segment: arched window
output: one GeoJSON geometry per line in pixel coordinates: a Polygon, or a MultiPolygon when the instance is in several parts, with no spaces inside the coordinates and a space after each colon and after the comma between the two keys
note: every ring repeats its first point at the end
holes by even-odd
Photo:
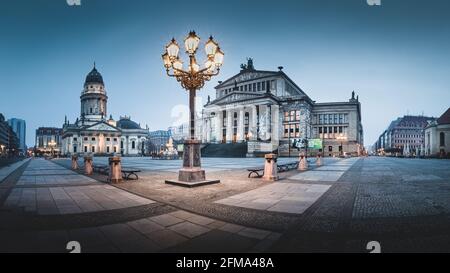
{"type": "Polygon", "coordinates": [[[445,134],[446,133],[442,132],[440,134],[440,146],[445,146],[445,134]]]}
{"type": "Polygon", "coordinates": [[[135,141],[133,139],[132,144],[132,149],[135,149],[135,141]]]}

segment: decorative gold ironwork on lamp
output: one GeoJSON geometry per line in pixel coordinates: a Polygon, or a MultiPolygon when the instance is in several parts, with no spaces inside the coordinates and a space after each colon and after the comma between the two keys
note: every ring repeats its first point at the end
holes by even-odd
{"type": "Polygon", "coordinates": [[[195,137],[195,103],[196,91],[200,89],[204,86],[205,82],[211,80],[212,77],[218,75],[225,55],[211,35],[205,45],[206,60],[202,69],[197,60],[195,54],[196,54],[201,40],[194,31],[191,31],[184,40],[185,51],[189,58],[189,65],[184,69],[183,62],[179,56],[180,48],[178,44],[174,38],[167,44],[165,52],[162,56],[163,61],[166,72],[169,77],[174,77],[181,85],[185,89],[189,92],[190,126],[190,130],[189,139],[184,142],[183,168],[179,172],[179,177],[178,181],[165,181],[168,183],[186,186],[195,186],[220,182],[217,180],[205,180],[205,171],[201,169],[200,142],[195,137]]]}

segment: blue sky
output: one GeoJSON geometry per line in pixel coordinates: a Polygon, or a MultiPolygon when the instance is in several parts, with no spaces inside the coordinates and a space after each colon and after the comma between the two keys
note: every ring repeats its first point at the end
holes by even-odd
{"type": "Polygon", "coordinates": [[[24,118],[27,122],[27,145],[34,145],[34,130],[40,126],[61,126],[65,115],[73,122],[79,114],[79,97],[86,74],[91,70],[94,60],[104,78],[109,97],[108,109],[115,119],[124,114],[143,125],[148,124],[151,130],[164,129],[174,123],[175,119],[171,114],[173,107],[187,104],[187,95],[175,80],[165,76],[160,57],[165,45],[172,36],[180,40],[193,28],[203,38],[214,35],[225,52],[225,61],[220,75],[207,84],[199,94],[205,101],[208,94],[214,97],[214,87],[218,80],[223,80],[239,72],[239,66],[248,56],[253,58],[256,69],[275,70],[277,66],[284,66],[284,71],[313,99],[319,102],[347,100],[354,89],[362,102],[365,144],[372,144],[392,119],[408,113],[440,116],[450,105],[450,5],[448,1],[382,0],[380,6],[368,6],[365,0],[344,0],[267,1],[263,0],[213,1],[81,0],[82,5],[77,7],[67,5],[66,0],[0,0],[0,112],[7,117],[24,118]]]}

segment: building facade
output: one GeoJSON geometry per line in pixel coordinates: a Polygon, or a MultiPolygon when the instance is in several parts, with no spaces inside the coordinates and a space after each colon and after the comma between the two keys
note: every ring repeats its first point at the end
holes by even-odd
{"type": "Polygon", "coordinates": [[[252,59],[248,59],[247,64],[242,66],[239,73],[216,86],[216,98],[211,101],[209,97],[204,109],[197,133],[203,143],[246,143],[248,156],[272,152],[276,152],[283,156],[298,156],[299,150],[291,147],[294,141],[301,139],[322,139],[324,149],[309,152],[320,152],[327,156],[335,156],[341,154],[359,155],[364,148],[363,143],[363,128],[361,122],[361,105],[354,92],[348,102],[316,103],[293,81],[283,72],[282,67],[277,71],[255,70],[252,59]]]}
{"type": "Polygon", "coordinates": [[[430,123],[425,129],[425,156],[434,156],[445,157],[450,158],[450,108],[436,120],[430,123]]]}
{"type": "Polygon", "coordinates": [[[114,120],[111,115],[107,120],[107,102],[108,98],[103,78],[94,65],[93,69],[86,77],[83,90],[80,97],[81,106],[79,119],[78,117],[74,123],[71,123],[66,119],[63,126],[62,145],[62,153],[65,155],[81,153],[90,153],[94,155],[107,155],[117,153],[127,156],[138,156],[145,155],[147,151],[145,145],[148,135],[148,128],[143,128],[137,123],[131,120],[129,116],[120,117],[118,121],[114,120]]]}
{"type": "Polygon", "coordinates": [[[156,130],[158,131],[153,131],[149,133],[148,143],[147,143],[150,154],[159,154],[166,149],[166,146],[172,136],[170,130],[156,130]]]}
{"type": "Polygon", "coordinates": [[[16,118],[10,118],[12,119],[8,119],[8,123],[17,136],[19,141],[19,147],[18,145],[19,152],[20,154],[25,155],[27,150],[26,141],[26,124],[25,120],[16,118]]]}
{"type": "Polygon", "coordinates": [[[15,132],[14,131],[5,119],[5,117],[0,112],[0,157],[5,157],[18,156],[19,154],[19,140],[15,132]]]}
{"type": "Polygon", "coordinates": [[[62,139],[62,129],[53,127],[39,127],[36,131],[35,145],[35,149],[34,151],[36,155],[45,155],[45,154],[49,155],[51,154],[56,155],[61,153],[62,139]]]}
{"type": "Polygon", "coordinates": [[[383,155],[404,154],[406,150],[408,154],[412,156],[420,155],[424,155],[425,132],[424,131],[427,126],[436,119],[432,117],[407,115],[398,118],[390,123],[389,127],[380,135],[375,145],[377,153],[383,155]]]}

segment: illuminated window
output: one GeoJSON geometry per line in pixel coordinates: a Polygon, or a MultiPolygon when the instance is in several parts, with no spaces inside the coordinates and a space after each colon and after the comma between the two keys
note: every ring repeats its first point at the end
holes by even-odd
{"type": "Polygon", "coordinates": [[[295,119],[295,111],[290,111],[290,121],[294,121],[295,119]]]}

